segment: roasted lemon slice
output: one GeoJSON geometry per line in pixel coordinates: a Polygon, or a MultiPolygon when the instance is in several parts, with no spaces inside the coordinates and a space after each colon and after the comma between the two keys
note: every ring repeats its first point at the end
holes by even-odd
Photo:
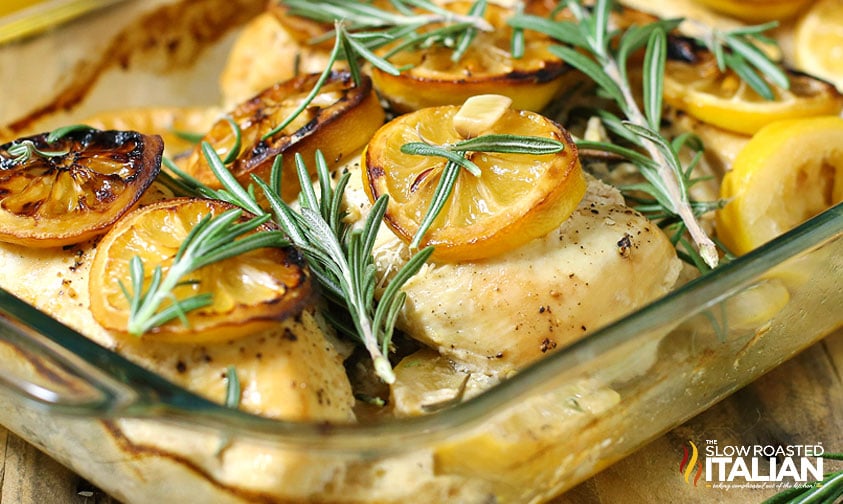
{"type": "MultiPolygon", "coordinates": [[[[179,283],[172,293],[175,299],[182,300],[199,294],[211,293],[213,304],[186,313],[186,323],[177,318],[146,333],[144,337],[170,342],[204,342],[225,340],[247,335],[285,317],[298,313],[309,300],[312,291],[309,273],[299,255],[291,249],[265,247],[254,250],[200,268],[179,283]]],[[[158,202],[140,208],[121,219],[99,243],[91,268],[90,279],[91,310],[95,319],[104,327],[120,334],[127,333],[131,305],[121,286],[132,286],[131,259],[136,256],[144,262],[144,285],[148,286],[156,266],[160,266],[165,275],[173,263],[173,258],[193,228],[208,214],[217,215],[234,207],[224,202],[197,198],[177,198],[158,202]]],[[[255,232],[270,228],[266,225],[255,232]]]]}
{"type": "MultiPolygon", "coordinates": [[[[320,74],[302,75],[275,85],[239,105],[227,116],[215,123],[201,142],[207,142],[215,149],[222,159],[233,158],[229,168],[237,180],[244,184],[251,184],[251,174],[268,181],[274,159],[280,154],[284,155],[282,182],[282,198],[289,202],[298,195],[300,188],[293,158],[294,154],[300,154],[308,161],[312,160],[317,149],[321,150],[330,166],[336,165],[363,147],[376,129],[384,123],[384,112],[371,86],[371,80],[363,75],[360,85],[356,85],[348,72],[335,72],[329,76],[305,110],[283,129],[273,133],[307,98],[319,81],[320,74]]],[[[186,171],[210,187],[219,189],[221,185],[205,159],[200,143],[191,154],[185,166],[186,171]]]]}
{"type": "Polygon", "coordinates": [[[721,196],[729,202],[716,215],[717,235],[733,253],[743,254],[763,244],[835,204],[843,201],[843,118],[834,116],[780,121],[763,128],[751,139],[735,159],[732,171],[725,176],[721,188],[721,196]]]}
{"type": "MultiPolygon", "coordinates": [[[[372,78],[377,91],[388,100],[392,109],[401,113],[439,105],[459,105],[471,96],[494,93],[509,96],[513,101],[515,108],[537,111],[543,109],[566,83],[565,74],[574,79],[579,76],[548,50],[550,43],[547,38],[534,32],[526,32],[524,56],[516,60],[510,52],[511,29],[505,23],[513,10],[489,3],[484,18],[495,30],[479,32],[466,52],[457,62],[452,59],[454,52],[451,48],[440,45],[398,52],[388,58],[395,67],[401,69],[408,68],[397,75],[391,75],[377,68],[372,68],[372,78]]],[[[449,9],[464,15],[469,10],[470,2],[454,2],[446,5],[449,9]]]]}
{"type": "Polygon", "coordinates": [[[103,131],[86,128],[78,128],[56,139],[48,133],[22,138],[0,146],[0,241],[35,247],[53,247],[77,243],[103,233],[122,215],[132,208],[159,172],[163,147],[162,138],[128,131],[103,131]]]}
{"type": "Polygon", "coordinates": [[[777,20],[781,21],[789,19],[795,16],[814,0],[694,0],[717,12],[751,23],[760,23],[777,20]]]}
{"type": "MultiPolygon", "coordinates": [[[[556,139],[564,144],[564,150],[554,154],[468,153],[469,157],[481,170],[478,176],[463,170],[459,173],[454,189],[442,211],[420,241],[421,246],[435,245],[434,259],[451,261],[474,260],[503,253],[549,232],[570,216],[585,193],[586,184],[575,146],[568,133],[555,123],[536,113],[508,109],[483,133],[542,137],[556,139]]],[[[462,139],[454,124],[460,108],[455,105],[428,108],[401,116],[386,124],[372,138],[363,155],[363,184],[371,202],[383,195],[390,196],[385,221],[395,234],[409,243],[418,231],[432,200],[446,164],[445,158],[407,154],[401,151],[402,145],[423,140],[430,144],[445,145],[462,139]]]]}
{"type": "Polygon", "coordinates": [[[837,114],[843,110],[843,97],[833,85],[811,76],[794,71],[787,71],[790,82],[790,90],[783,89],[770,83],[774,94],[774,100],[767,100],[756,92],[733,72],[729,70],[721,72],[712,53],[706,50],[698,49],[689,54],[691,61],[672,59],[667,62],[664,83],[664,100],[670,106],[686,112],[702,121],[736,133],[753,134],[766,125],[777,120],[837,114]]]}
{"type": "Polygon", "coordinates": [[[827,79],[835,83],[837,87],[843,89],[843,0],[819,0],[800,18],[794,32],[794,55],[797,66],[808,73],[827,79]]]}

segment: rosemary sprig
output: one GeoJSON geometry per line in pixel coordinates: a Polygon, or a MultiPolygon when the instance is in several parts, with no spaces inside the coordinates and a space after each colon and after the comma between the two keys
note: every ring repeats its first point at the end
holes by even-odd
{"type": "Polygon", "coordinates": [[[144,289],[145,273],[143,261],[136,255],[130,261],[131,290],[121,282],[120,287],[131,305],[127,330],[131,334],[139,336],[152,329],[177,318],[188,325],[186,313],[211,304],[213,300],[209,293],[199,294],[178,300],[173,293],[174,289],[191,282],[185,280],[190,274],[203,267],[259,248],[288,246],[289,242],[284,234],[279,231],[262,231],[247,235],[268,220],[269,216],[254,217],[245,222],[239,222],[242,210],[232,209],[215,216],[207,215],[191,230],[178,250],[171,265],[165,273],[161,265],[156,265],[148,286],[144,289]]]}
{"type": "Polygon", "coordinates": [[[326,23],[341,23],[347,33],[361,33],[346,39],[358,41],[361,45],[345,56],[347,60],[362,58],[374,64],[379,60],[385,60],[398,52],[433,45],[442,45],[454,49],[453,60],[458,61],[479,31],[493,31],[494,27],[483,18],[486,7],[486,0],[475,0],[465,15],[456,13],[428,0],[391,0],[392,10],[383,9],[366,2],[351,2],[344,0],[280,0],[279,4],[286,6],[290,14],[326,23]],[[396,44],[383,59],[370,52],[389,43],[396,44]]]}
{"type": "Polygon", "coordinates": [[[342,197],[351,174],[345,172],[333,187],[327,164],[321,152],[317,151],[318,194],[311,181],[310,174],[301,156],[296,155],[295,162],[301,188],[298,210],[281,199],[282,158],[278,155],[273,164],[269,182],[253,176],[253,182],[264,194],[271,210],[271,215],[258,204],[253,187],[243,188],[225,166],[219,156],[209,144],[203,142],[202,149],[210,167],[222,184],[223,189],[213,190],[168,164],[176,176],[172,178],[180,190],[233,203],[265,219],[272,217],[292,243],[300,249],[330,305],[351,318],[351,327],[327,311],[328,319],[341,331],[359,340],[370,354],[377,375],[388,384],[394,382],[395,377],[388,358],[395,323],[406,296],[400,289],[426,262],[433,250],[431,246],[418,252],[394,275],[376,302],[375,298],[377,282],[373,253],[376,236],[386,210],[387,200],[384,196],[375,203],[362,228],[354,229],[343,220],[342,197]]]}
{"type": "MultiPolygon", "coordinates": [[[[719,261],[715,244],[707,235],[698,222],[690,201],[686,174],[674,145],[659,133],[661,120],[663,75],[666,56],[666,33],[678,25],[681,20],[663,20],[643,26],[633,26],[621,32],[610,29],[610,14],[613,7],[611,0],[598,0],[591,11],[574,0],[567,4],[577,21],[555,21],[527,15],[515,16],[509,23],[516,27],[540,31],[565,44],[551,47],[552,52],[590,77],[598,86],[603,94],[613,100],[620,108],[623,118],[616,117],[606,111],[604,115],[606,125],[617,134],[632,142],[646,152],[646,157],[631,155],[630,160],[640,168],[642,174],[651,186],[650,192],[665,209],[680,218],[706,264],[714,268],[719,261]],[[627,58],[640,47],[645,47],[643,111],[636,100],[627,70],[627,58]],[[617,46],[611,43],[616,34],[620,38],[617,46]]],[[[605,144],[594,143],[589,147],[615,149],[605,144]]]]}
{"type": "Polygon", "coordinates": [[[372,358],[376,374],[386,383],[393,383],[395,379],[388,357],[395,323],[406,296],[400,289],[426,262],[433,250],[429,248],[419,251],[404,265],[390,282],[376,303],[375,299],[376,279],[373,252],[376,237],[386,210],[387,198],[383,197],[376,201],[362,228],[353,230],[343,220],[341,198],[351,174],[346,173],[341,176],[335,188],[331,188],[330,175],[324,157],[317,151],[316,162],[320,195],[310,183],[309,173],[301,156],[297,155],[295,161],[300,182],[303,189],[299,197],[300,209],[296,212],[280,198],[281,165],[279,160],[274,164],[270,184],[258,178],[253,178],[268,200],[278,223],[301,249],[313,272],[327,292],[330,300],[344,309],[351,317],[356,334],[372,358]]]}
{"type": "MultiPolygon", "coordinates": [[[[832,504],[838,502],[843,495],[843,470],[825,474],[823,480],[785,490],[764,501],[762,504],[807,504],[811,503],[824,504],[832,504]]],[[[843,460],[843,454],[824,454],[823,459],[839,460],[843,460]]]]}
{"type": "Polygon", "coordinates": [[[454,190],[460,173],[460,169],[464,169],[474,176],[481,176],[481,168],[465,156],[471,152],[527,154],[525,155],[543,155],[556,153],[564,150],[564,144],[557,140],[543,137],[502,134],[488,134],[450,144],[436,145],[424,141],[407,143],[401,146],[401,152],[406,154],[443,157],[447,161],[434,192],[429,206],[410,245],[410,249],[417,249],[425,235],[445,206],[454,190]]]}

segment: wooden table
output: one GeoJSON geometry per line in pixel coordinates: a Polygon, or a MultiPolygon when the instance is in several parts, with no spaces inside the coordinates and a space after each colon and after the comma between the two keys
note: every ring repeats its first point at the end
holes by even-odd
{"type": "MultiPolygon", "coordinates": [[[[843,452],[843,331],[838,331],[706,412],[675,429],[557,499],[554,504],[650,503],[659,502],[707,503],[712,502],[757,503],[775,492],[758,490],[731,490],[727,492],[686,484],[679,470],[683,447],[692,438],[716,439],[723,444],[822,444],[828,452],[843,452]]],[[[0,502],[7,504],[101,504],[116,502],[96,488],[16,436],[0,427],[0,502]]],[[[827,461],[826,470],[843,466],[827,461]]]]}

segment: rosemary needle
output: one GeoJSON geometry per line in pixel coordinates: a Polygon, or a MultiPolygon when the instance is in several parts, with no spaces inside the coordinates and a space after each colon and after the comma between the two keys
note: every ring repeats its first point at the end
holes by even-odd
{"type": "Polygon", "coordinates": [[[237,409],[240,405],[242,393],[240,381],[235,366],[229,365],[226,372],[227,383],[226,394],[224,403],[226,407],[237,409]]]}

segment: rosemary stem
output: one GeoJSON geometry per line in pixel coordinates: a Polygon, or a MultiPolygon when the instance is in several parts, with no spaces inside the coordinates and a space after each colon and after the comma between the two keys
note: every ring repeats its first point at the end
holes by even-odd
{"type": "Polygon", "coordinates": [[[359,326],[365,348],[373,359],[373,365],[376,373],[385,383],[390,384],[395,383],[395,375],[390,363],[381,351],[380,346],[377,341],[368,313],[364,310],[362,301],[353,304],[349,304],[358,308],[358,314],[359,326]]]}
{"type": "MultiPolygon", "coordinates": [[[[656,162],[658,173],[664,184],[671,201],[676,206],[673,210],[682,220],[685,226],[706,264],[712,268],[717,266],[719,258],[715,244],[702,228],[695,216],[689,202],[681,189],[675,172],[669,168],[669,163],[660,150],[654,143],[646,139],[642,139],[644,147],[652,158],[656,162]]],[[[627,119],[632,123],[642,127],[648,127],[648,123],[629,87],[624,81],[616,59],[603,57],[602,65],[604,70],[611,79],[618,84],[623,96],[625,103],[627,119]]]]}
{"type": "Polygon", "coordinates": [[[366,304],[363,299],[364,297],[360,291],[361,287],[354,279],[348,262],[344,260],[340,266],[345,285],[352,286],[345,295],[349,296],[347,305],[354,308],[357,313],[354,319],[359,331],[364,346],[372,358],[376,373],[385,383],[392,384],[395,380],[395,375],[388,360],[381,352],[369,314],[366,309],[366,304]]]}

